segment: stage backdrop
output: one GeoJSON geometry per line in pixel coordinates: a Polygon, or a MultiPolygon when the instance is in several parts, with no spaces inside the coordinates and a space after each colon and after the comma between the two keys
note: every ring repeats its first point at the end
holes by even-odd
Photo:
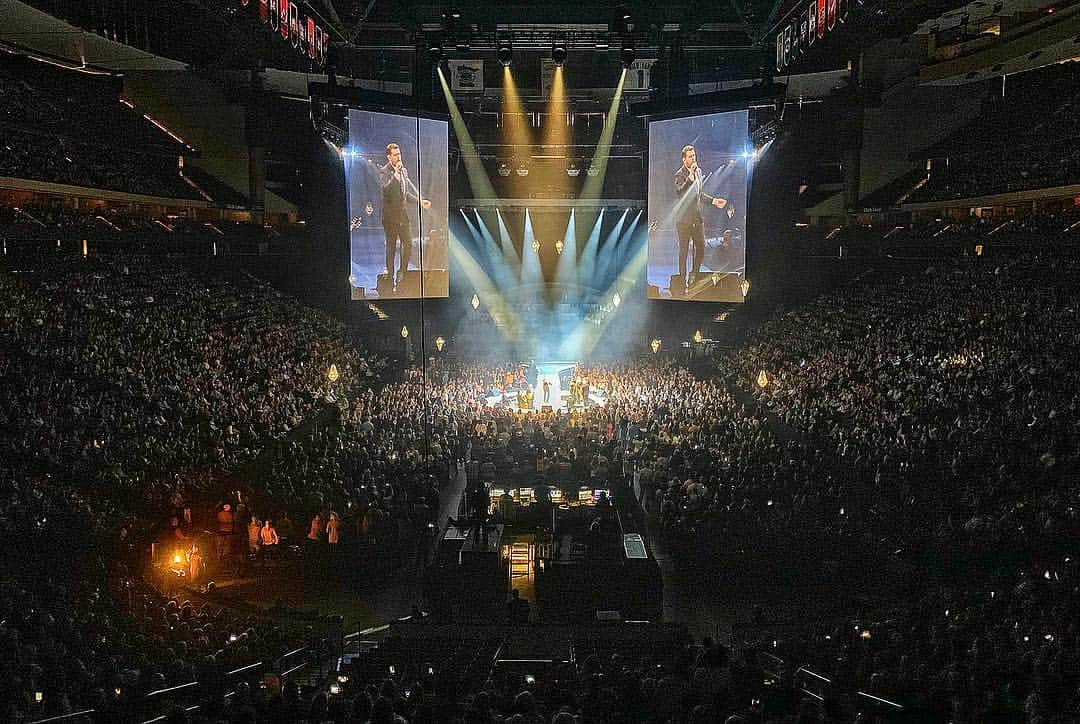
{"type": "Polygon", "coordinates": [[[350,238],[350,279],[353,299],[413,299],[423,297],[446,297],[448,293],[448,122],[410,116],[351,109],[349,113],[349,139],[344,153],[350,238]],[[396,144],[397,149],[388,154],[389,144],[396,144]],[[399,170],[393,164],[400,153],[399,170]]]}
{"type": "Polygon", "coordinates": [[[649,298],[697,301],[741,302],[743,298],[740,283],[745,271],[747,189],[753,157],[748,131],[748,110],[741,110],[651,123],[649,127],[649,177],[648,198],[649,220],[647,277],[649,298]]]}

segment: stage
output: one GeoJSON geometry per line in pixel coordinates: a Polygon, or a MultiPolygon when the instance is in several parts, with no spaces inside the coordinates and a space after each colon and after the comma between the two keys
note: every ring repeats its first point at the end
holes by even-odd
{"type": "MultiPolygon", "coordinates": [[[[541,411],[545,408],[571,410],[570,387],[576,362],[549,361],[536,363],[532,366],[529,389],[533,397],[531,405],[525,408],[520,405],[524,390],[509,390],[485,397],[485,403],[490,407],[504,406],[527,413],[541,411]],[[548,387],[545,392],[545,381],[548,387]]],[[[598,390],[590,390],[584,407],[606,406],[606,393],[598,390]]],[[[583,409],[580,404],[572,409],[583,409]]]]}

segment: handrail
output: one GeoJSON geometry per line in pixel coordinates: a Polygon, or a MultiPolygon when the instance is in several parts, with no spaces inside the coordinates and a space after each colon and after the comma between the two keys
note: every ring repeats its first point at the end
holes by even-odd
{"type": "MultiPolygon", "coordinates": [[[[146,721],[141,724],[156,724],[167,720],[169,715],[165,714],[146,721]]],[[[198,705],[194,705],[189,707],[185,707],[185,712],[189,713],[197,710],[201,707],[198,705]]]]}
{"type": "Polygon", "coordinates": [[[245,672],[254,668],[264,666],[266,662],[260,661],[253,663],[228,672],[227,672],[226,676],[234,676],[245,672]]]}
{"type": "Polygon", "coordinates": [[[868,698],[880,703],[893,707],[898,710],[903,710],[904,706],[898,703],[871,694],[863,691],[857,691],[855,695],[862,697],[868,698]]]}
{"type": "Polygon", "coordinates": [[[304,651],[309,647],[303,646],[283,654],[278,657],[280,659],[285,659],[291,657],[304,651]]]}
{"type": "MultiPolygon", "coordinates": [[[[192,681],[183,684],[156,690],[144,694],[140,700],[144,702],[157,698],[198,687],[200,683],[199,681],[192,681]]],[[[79,717],[90,716],[98,713],[96,709],[92,708],[66,714],[57,715],[43,719],[32,720],[31,724],[47,724],[75,719],[79,717]]],[[[226,677],[238,676],[268,665],[264,659],[227,672],[226,677]]],[[[306,666],[307,661],[281,673],[281,676],[287,676],[306,666]]],[[[309,647],[305,646],[293,650],[282,656],[283,659],[306,651],[309,647]]],[[[163,715],[143,723],[148,724],[164,721],[167,717],[163,715]]],[[[197,709],[198,705],[185,708],[189,712],[197,709]]]]}
{"type": "Polygon", "coordinates": [[[154,697],[179,691],[193,687],[198,686],[199,682],[197,681],[192,681],[186,683],[149,692],[144,695],[144,698],[148,699],[154,697]]]}
{"type": "Polygon", "coordinates": [[[813,671],[805,666],[803,666],[796,670],[796,676],[800,673],[805,673],[817,679],[826,683],[832,683],[830,679],[813,671]]]}
{"type": "Polygon", "coordinates": [[[305,667],[308,666],[308,662],[304,661],[296,666],[282,672],[281,672],[280,676],[284,677],[288,676],[305,667]]]}
{"type": "Polygon", "coordinates": [[[96,709],[89,709],[81,711],[58,715],[43,719],[33,721],[32,724],[46,724],[50,722],[56,722],[83,716],[87,716],[96,713],[96,709]]]}

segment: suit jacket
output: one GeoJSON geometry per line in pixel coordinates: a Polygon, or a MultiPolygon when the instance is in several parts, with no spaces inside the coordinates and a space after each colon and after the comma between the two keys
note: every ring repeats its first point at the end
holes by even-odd
{"type": "Polygon", "coordinates": [[[703,192],[701,183],[696,183],[690,172],[683,164],[675,173],[675,187],[680,200],[676,203],[683,204],[678,216],[677,225],[703,224],[703,201],[710,204],[714,198],[703,192]],[[691,194],[694,198],[682,200],[687,194],[691,194]]]}
{"type": "Polygon", "coordinates": [[[380,183],[382,190],[382,220],[384,226],[396,226],[409,223],[408,210],[406,205],[409,197],[409,188],[411,184],[409,180],[407,170],[403,167],[401,171],[402,181],[395,177],[393,167],[388,163],[379,168],[380,183]]]}

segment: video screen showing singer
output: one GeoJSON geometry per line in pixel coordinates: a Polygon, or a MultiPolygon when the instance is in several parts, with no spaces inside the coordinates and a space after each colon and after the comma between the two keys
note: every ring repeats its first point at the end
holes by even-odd
{"type": "Polygon", "coordinates": [[[341,151],[346,177],[350,249],[349,281],[353,300],[447,297],[449,287],[448,180],[448,125],[445,121],[354,109],[349,110],[349,139],[341,151]]]}
{"type": "Polygon", "coordinates": [[[749,143],[747,110],[652,122],[649,128],[649,188],[648,192],[649,226],[647,276],[649,297],[653,299],[735,302],[742,301],[740,281],[745,272],[746,217],[749,171],[753,159],[749,143]]]}

